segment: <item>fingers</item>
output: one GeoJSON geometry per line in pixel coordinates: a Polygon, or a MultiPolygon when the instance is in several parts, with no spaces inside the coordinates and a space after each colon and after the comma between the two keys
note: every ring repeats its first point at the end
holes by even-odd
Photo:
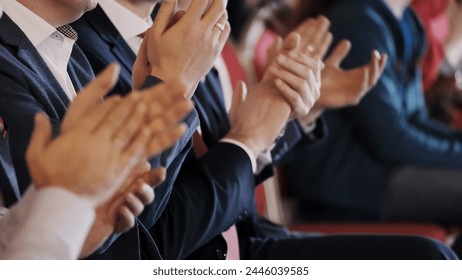
{"type": "Polygon", "coordinates": [[[102,72],[89,84],[84,88],[82,90],[72,102],[66,115],[62,125],[62,130],[65,131],[77,123],[85,113],[89,111],[89,109],[94,107],[105,96],[110,92],[115,85],[118,79],[120,71],[120,66],[116,64],[111,64],[102,72]]]}
{"type": "Polygon", "coordinates": [[[162,167],[157,168],[144,173],[142,176],[143,181],[152,188],[152,187],[156,187],[163,183],[166,177],[166,169],[162,167]]]}
{"type": "MultiPolygon", "coordinates": [[[[306,80],[307,80],[311,71],[313,71],[316,73],[320,71],[323,65],[318,61],[297,52],[291,52],[287,55],[278,55],[277,60],[278,64],[283,68],[306,80]]],[[[277,75],[278,71],[277,67],[273,67],[269,70],[275,75],[277,75]]]]}
{"type": "Polygon", "coordinates": [[[193,1],[192,1],[183,18],[189,22],[190,23],[194,21],[199,21],[202,17],[203,16],[206,9],[208,0],[195,0],[193,1]]]}
{"type": "Polygon", "coordinates": [[[167,129],[168,129],[177,124],[192,110],[193,106],[191,102],[185,99],[182,99],[175,103],[171,104],[167,107],[163,109],[164,111],[150,119],[149,128],[150,126],[151,135],[154,135],[167,129]]]}
{"type": "Polygon", "coordinates": [[[316,59],[318,59],[322,60],[325,56],[333,40],[333,35],[329,32],[327,32],[318,46],[312,54],[311,56],[316,59]]]}
{"type": "Polygon", "coordinates": [[[176,88],[174,84],[164,83],[140,91],[138,95],[140,95],[143,102],[145,102],[148,104],[149,118],[152,118],[159,114],[163,113],[163,112],[169,105],[178,101],[184,99],[185,92],[176,88]]]}
{"type": "MultiPolygon", "coordinates": [[[[285,83],[287,84],[296,91],[299,92],[299,95],[305,91],[307,87],[308,89],[307,83],[314,75],[312,70],[307,70],[307,77],[301,77],[297,75],[290,71],[287,71],[275,68],[271,69],[273,75],[280,79],[285,83]]],[[[315,79],[314,82],[313,87],[314,89],[318,88],[318,82],[317,84],[315,79]]]]}
{"type": "Polygon", "coordinates": [[[159,85],[143,91],[139,94],[142,96],[143,101],[148,103],[148,121],[163,120],[167,120],[168,125],[179,121],[191,111],[193,107],[192,103],[184,98],[184,92],[179,91],[170,86],[166,83],[159,85]]]}
{"type": "MultiPolygon", "coordinates": [[[[153,202],[155,197],[154,191],[152,187],[146,183],[143,183],[134,195],[137,199],[139,203],[137,204],[141,204],[141,208],[139,214],[144,210],[144,206],[145,206],[153,202]]],[[[158,180],[157,185],[161,183],[164,181],[159,181],[158,180]]],[[[139,205],[138,206],[140,209],[139,205]]]]}
{"type": "Polygon", "coordinates": [[[149,139],[147,145],[145,155],[148,158],[152,157],[157,154],[165,150],[170,147],[178,141],[185,133],[187,128],[185,124],[181,124],[165,132],[158,134],[154,136],[149,139]]]}
{"type": "Polygon", "coordinates": [[[161,36],[167,29],[169,25],[171,19],[174,14],[176,8],[177,2],[176,0],[163,0],[162,3],[155,20],[153,26],[154,31],[156,35],[157,36],[161,36]]]}
{"type": "Polygon", "coordinates": [[[286,38],[283,43],[283,49],[287,51],[291,51],[296,49],[300,46],[301,40],[301,38],[299,34],[294,32],[291,32],[286,38]]]}
{"type": "Polygon", "coordinates": [[[372,52],[372,56],[371,61],[368,65],[369,75],[369,79],[367,85],[369,89],[373,87],[377,82],[380,78],[383,72],[388,58],[386,55],[382,55],[377,51],[376,50],[372,52]]]}
{"type": "Polygon", "coordinates": [[[216,23],[218,22],[224,25],[227,20],[228,20],[228,16],[226,10],[226,0],[212,0],[212,1],[211,5],[206,13],[203,18],[203,20],[207,25],[212,26],[216,23]]]}
{"type": "Polygon", "coordinates": [[[99,101],[111,91],[117,82],[120,72],[120,65],[113,63],[108,66],[88,85],[81,91],[73,101],[70,105],[75,107],[78,106],[85,110],[89,106],[95,105],[99,101]]]}
{"type": "Polygon", "coordinates": [[[131,141],[127,143],[125,150],[121,154],[121,161],[125,168],[130,168],[136,164],[144,157],[145,153],[145,149],[150,137],[150,132],[147,127],[143,127],[135,137],[131,141]]]}
{"type": "Polygon", "coordinates": [[[143,40],[139,50],[135,61],[133,67],[132,84],[133,90],[137,90],[141,88],[143,84],[147,77],[147,71],[142,71],[148,67],[149,67],[148,49],[149,35],[150,31],[148,30],[146,33],[144,40],[143,40]]]}
{"type": "Polygon", "coordinates": [[[345,58],[346,58],[349,53],[351,49],[351,45],[350,41],[346,40],[342,40],[336,47],[330,56],[326,59],[325,63],[335,67],[340,67],[340,65],[345,58]]]}
{"type": "Polygon", "coordinates": [[[30,142],[26,154],[27,160],[29,164],[35,161],[36,157],[40,157],[44,151],[44,150],[51,140],[52,134],[52,130],[50,122],[48,118],[42,113],[40,113],[35,116],[35,123],[34,128],[30,142]]]}
{"type": "MultiPolygon", "coordinates": [[[[319,56],[324,56],[326,51],[322,51],[326,48],[326,44],[330,45],[329,40],[328,30],[330,26],[330,22],[325,16],[320,16],[319,18],[313,19],[308,20],[304,23],[297,29],[300,33],[302,37],[302,41],[301,48],[305,54],[312,56],[315,52],[319,56]]],[[[313,57],[320,60],[323,57],[313,57]]]]}
{"type": "Polygon", "coordinates": [[[131,212],[127,206],[123,205],[119,208],[119,218],[115,227],[115,232],[125,232],[129,230],[135,226],[135,217],[131,212]]]}
{"type": "Polygon", "coordinates": [[[319,45],[327,32],[328,32],[330,26],[330,22],[326,17],[322,16],[319,16],[317,20],[317,26],[316,31],[312,36],[311,38],[307,38],[311,44],[316,45],[314,46],[319,46],[319,45]]]}
{"type": "MultiPolygon", "coordinates": [[[[126,197],[125,198],[125,206],[130,210],[134,217],[135,216],[139,216],[142,212],[144,210],[144,206],[145,206],[141,200],[136,196],[132,193],[128,193],[126,197]]],[[[142,185],[144,184],[142,183],[141,183],[142,185]]]]}
{"type": "Polygon", "coordinates": [[[104,101],[104,102],[96,107],[84,118],[78,123],[78,127],[83,131],[88,132],[95,132],[102,123],[103,125],[105,120],[108,115],[112,111],[119,105],[122,100],[120,96],[112,96],[104,101]]]}
{"type": "Polygon", "coordinates": [[[221,32],[219,39],[218,53],[221,53],[230,35],[231,31],[231,27],[229,22],[227,21],[226,20],[225,27],[225,28],[223,32],[221,32]]]}
{"type": "Polygon", "coordinates": [[[378,76],[376,80],[376,83],[379,80],[383,73],[386,67],[388,60],[388,55],[384,54],[382,54],[381,57],[379,67],[378,76]]]}
{"type": "Polygon", "coordinates": [[[281,50],[282,49],[284,40],[283,41],[282,37],[278,36],[276,40],[271,46],[268,51],[266,65],[267,66],[274,60],[277,55],[281,50]]]}
{"type": "MultiPolygon", "coordinates": [[[[119,128],[115,132],[113,138],[117,143],[121,147],[125,147],[138,133],[144,126],[146,121],[146,115],[147,109],[145,104],[141,103],[136,105],[133,110],[127,118],[121,120],[124,124],[119,128]]],[[[111,129],[111,127],[108,128],[111,129]]]]}
{"type": "Polygon", "coordinates": [[[233,93],[231,106],[230,109],[230,115],[234,115],[237,111],[238,109],[244,101],[247,94],[247,89],[246,85],[243,81],[239,81],[237,86],[233,93]]]}
{"type": "Polygon", "coordinates": [[[302,98],[299,93],[281,79],[279,79],[279,78],[275,80],[275,84],[277,88],[286,100],[290,105],[293,111],[298,115],[305,115],[307,114],[309,109],[306,107],[304,103],[302,98]]]}
{"type": "Polygon", "coordinates": [[[132,185],[135,185],[135,189],[131,189],[129,193],[125,195],[124,199],[124,203],[119,209],[119,218],[117,223],[116,230],[121,232],[125,231],[133,227],[135,222],[135,217],[139,216],[144,210],[145,206],[153,202],[155,196],[154,193],[153,188],[148,185],[140,178],[132,185]]]}
{"type": "Polygon", "coordinates": [[[143,108],[144,104],[137,102],[140,100],[140,96],[136,94],[130,94],[129,96],[121,100],[114,108],[114,109],[107,114],[103,121],[101,121],[97,128],[101,132],[106,133],[110,133],[110,136],[114,139],[118,135],[118,131],[122,128],[132,113],[139,117],[139,112],[147,109],[143,108]]]}
{"type": "Polygon", "coordinates": [[[124,232],[132,228],[135,224],[135,218],[140,215],[144,210],[145,206],[153,202],[155,195],[152,187],[144,183],[142,179],[138,179],[134,184],[137,187],[127,194],[124,199],[124,204],[119,207],[119,215],[117,223],[115,230],[117,232],[124,232]]]}
{"type": "Polygon", "coordinates": [[[310,18],[306,20],[296,28],[295,32],[296,32],[301,35],[303,42],[302,48],[306,48],[308,45],[308,39],[311,38],[316,31],[317,27],[317,19],[311,18],[310,18]]]}

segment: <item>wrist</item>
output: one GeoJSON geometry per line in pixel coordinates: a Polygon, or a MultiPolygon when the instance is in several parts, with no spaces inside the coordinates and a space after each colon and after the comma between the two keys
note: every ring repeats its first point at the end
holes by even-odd
{"type": "Polygon", "coordinates": [[[253,154],[254,155],[258,155],[262,153],[267,147],[263,144],[258,141],[258,137],[254,137],[235,131],[230,131],[225,137],[226,139],[230,139],[241,143],[250,149],[250,150],[253,154]]]}
{"type": "Polygon", "coordinates": [[[185,96],[189,94],[189,93],[192,87],[193,89],[193,84],[186,79],[180,75],[175,75],[174,73],[170,73],[167,71],[163,71],[155,67],[153,67],[151,71],[151,76],[153,76],[175,87],[175,89],[179,90],[185,93],[185,96]]]}

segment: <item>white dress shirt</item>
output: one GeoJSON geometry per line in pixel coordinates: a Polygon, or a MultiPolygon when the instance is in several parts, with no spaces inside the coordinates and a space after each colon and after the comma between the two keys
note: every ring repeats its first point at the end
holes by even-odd
{"type": "Polygon", "coordinates": [[[95,218],[94,209],[88,201],[72,193],[61,188],[45,188],[37,191],[31,186],[21,200],[9,210],[0,207],[0,259],[78,259],[81,249],[95,218]]]}
{"type": "Polygon", "coordinates": [[[126,42],[136,55],[138,53],[141,45],[142,39],[139,35],[144,33],[151,27],[153,22],[151,18],[143,19],[116,1],[114,0],[100,0],[98,3],[113,24],[126,42]]]}
{"type": "Polygon", "coordinates": [[[37,50],[71,101],[76,96],[76,92],[68,73],[67,70],[68,63],[72,52],[75,41],[65,36],[44,20],[21,4],[14,0],[0,0],[0,3],[3,7],[4,13],[9,16],[14,23],[21,29],[37,50]]]}

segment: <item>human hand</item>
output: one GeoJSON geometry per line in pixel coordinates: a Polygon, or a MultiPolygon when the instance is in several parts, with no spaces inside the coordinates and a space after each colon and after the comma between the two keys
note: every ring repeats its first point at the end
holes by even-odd
{"type": "Polygon", "coordinates": [[[124,99],[113,97],[100,104],[92,104],[105,95],[101,91],[110,90],[116,68],[111,67],[81,92],[71,105],[69,119],[65,118],[62,133],[55,139],[51,141],[51,126],[45,116],[37,116],[36,127],[27,154],[27,160],[33,182],[38,189],[48,186],[57,186],[65,188],[86,198],[95,206],[99,205],[112,195],[118,188],[127,175],[129,170],[142,159],[159,152],[171,145],[184,133],[184,127],[176,123],[192,108],[190,102],[181,97],[181,93],[165,94],[166,84],[146,90],[143,94],[133,94],[124,99]],[[148,102],[157,113],[153,115],[157,122],[150,119],[152,109],[142,101],[148,96],[155,99],[161,94],[170,96],[158,102],[148,102]],[[176,105],[174,96],[184,99],[176,105]],[[163,118],[158,117],[163,114],[163,118]]]}
{"type": "Polygon", "coordinates": [[[310,18],[306,20],[297,27],[294,32],[300,34],[302,41],[299,49],[307,55],[315,59],[323,60],[332,42],[333,38],[332,34],[329,32],[330,22],[325,16],[319,16],[316,18],[310,18]]]}
{"type": "Polygon", "coordinates": [[[109,201],[97,208],[96,213],[96,217],[81,251],[80,258],[87,257],[103,244],[104,241],[112,234],[125,232],[134,227],[136,217],[140,215],[143,211],[145,206],[151,203],[154,199],[154,193],[153,188],[161,184],[165,178],[165,169],[161,168],[150,170],[150,166],[147,162],[143,162],[134,168],[119,192],[112,197],[109,201]]]}
{"type": "Polygon", "coordinates": [[[151,69],[150,75],[158,77],[164,81],[182,85],[188,93],[208,72],[223,48],[230,32],[226,9],[226,0],[214,0],[207,10],[207,0],[199,0],[193,1],[185,13],[172,26],[171,21],[175,11],[176,1],[171,0],[163,2],[152,28],[148,31],[134,67],[134,75],[138,79],[133,85],[137,89],[145,78],[146,69],[151,69]],[[143,69],[141,75],[135,74],[136,69],[143,69]],[[145,55],[141,54],[145,50],[145,55]]]}
{"type": "MultiPolygon", "coordinates": [[[[184,93],[181,88],[174,84],[163,83],[154,87],[132,93],[140,96],[140,102],[145,104],[147,108],[146,122],[140,122],[139,125],[147,126],[150,132],[150,138],[147,144],[146,150],[144,155],[149,158],[159,153],[175,143],[177,139],[183,135],[185,128],[180,122],[193,108],[192,103],[184,98],[184,93]]],[[[118,65],[113,64],[107,67],[94,81],[84,88],[72,102],[65,116],[61,126],[61,133],[65,133],[72,129],[96,107],[102,102],[102,98],[108,94],[117,81],[120,69],[118,65]]]]}
{"type": "Polygon", "coordinates": [[[37,189],[49,186],[60,186],[85,198],[95,207],[107,200],[117,189],[129,170],[142,158],[144,148],[149,138],[149,130],[139,130],[140,124],[144,121],[146,108],[143,104],[139,104],[135,95],[122,101],[118,98],[111,98],[98,107],[77,125],[72,129],[52,140],[52,132],[50,123],[46,116],[40,113],[36,117],[34,130],[26,157],[32,180],[37,189]],[[121,125],[120,119],[128,121],[121,125]]]}
{"type": "Polygon", "coordinates": [[[284,127],[291,113],[291,108],[275,87],[273,83],[269,82],[261,82],[251,88],[246,95],[247,89],[243,82],[239,82],[233,94],[233,98],[230,114],[231,129],[225,138],[235,140],[245,145],[252,151],[254,155],[258,155],[266,149],[271,146],[274,141],[284,127]]]}
{"type": "Polygon", "coordinates": [[[388,58],[386,54],[381,55],[376,51],[372,52],[371,61],[366,65],[349,70],[344,70],[339,66],[351,50],[351,44],[348,40],[340,42],[330,56],[325,60],[325,67],[322,73],[321,97],[318,101],[318,107],[325,109],[335,109],[358,104],[362,99],[366,93],[374,87],[384,71],[388,58]]]}
{"type": "MultiPolygon", "coordinates": [[[[381,76],[386,65],[387,59],[387,55],[381,55],[374,50],[371,62],[366,65],[350,70],[343,70],[340,65],[350,51],[351,45],[349,41],[345,40],[338,44],[330,56],[325,61],[324,67],[321,73],[321,92],[320,97],[309,114],[299,119],[304,123],[311,123],[327,109],[335,109],[358,104],[365,94],[371,90],[381,76]]],[[[333,37],[328,31],[331,22],[326,18],[321,16],[316,18],[308,19],[298,27],[296,31],[300,33],[302,37],[302,44],[301,48],[305,54],[317,59],[324,59],[325,56],[332,42],[333,37]]]]}
{"type": "Polygon", "coordinates": [[[290,33],[283,42],[278,55],[268,67],[263,78],[263,82],[273,81],[278,90],[290,105],[292,109],[291,118],[298,118],[307,115],[319,97],[321,85],[320,84],[321,70],[323,66],[320,60],[313,59],[300,50],[301,40],[300,35],[296,33],[290,33]]]}

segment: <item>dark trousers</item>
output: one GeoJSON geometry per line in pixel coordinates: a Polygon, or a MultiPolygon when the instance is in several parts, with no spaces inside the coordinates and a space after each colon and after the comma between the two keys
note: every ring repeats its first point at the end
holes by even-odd
{"type": "Polygon", "coordinates": [[[321,236],[306,236],[300,235],[289,238],[280,239],[245,238],[240,240],[241,259],[268,260],[429,260],[458,259],[453,251],[440,242],[432,239],[414,236],[374,235],[343,235],[321,236]]]}
{"type": "Polygon", "coordinates": [[[399,170],[392,176],[385,202],[385,207],[383,215],[384,220],[391,221],[405,221],[428,222],[462,226],[462,170],[438,170],[425,168],[407,167],[399,170]]]}

